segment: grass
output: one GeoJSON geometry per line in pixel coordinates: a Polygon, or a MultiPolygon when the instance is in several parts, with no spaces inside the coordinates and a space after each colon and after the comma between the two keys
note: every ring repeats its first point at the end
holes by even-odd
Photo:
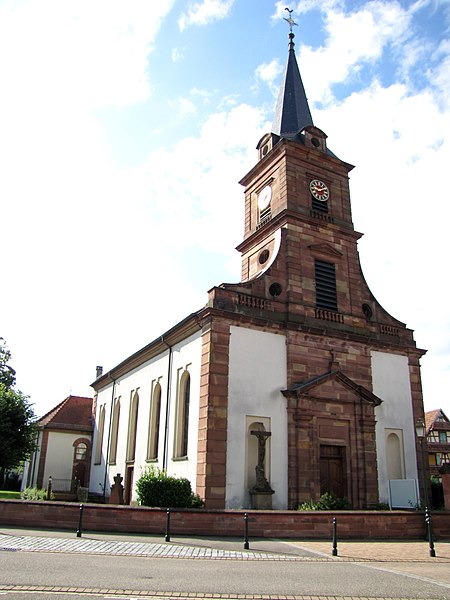
{"type": "Polygon", "coordinates": [[[4,491],[0,490],[0,498],[9,499],[20,499],[20,492],[16,491],[4,491]]]}

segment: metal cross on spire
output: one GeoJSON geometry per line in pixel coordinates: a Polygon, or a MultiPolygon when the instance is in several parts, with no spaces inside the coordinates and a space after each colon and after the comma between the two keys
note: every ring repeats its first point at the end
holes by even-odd
{"type": "Polygon", "coordinates": [[[298,26],[298,25],[294,20],[292,17],[292,15],[293,9],[290,9],[286,7],[285,9],[289,14],[289,18],[283,18],[289,23],[290,29],[291,34],[293,30],[293,25],[298,26]]]}

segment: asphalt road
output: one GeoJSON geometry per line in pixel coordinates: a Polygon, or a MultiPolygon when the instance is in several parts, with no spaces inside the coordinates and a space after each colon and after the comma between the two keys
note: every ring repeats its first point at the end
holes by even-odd
{"type": "Polygon", "coordinates": [[[450,599],[450,585],[419,576],[402,574],[391,570],[389,563],[367,565],[359,563],[318,560],[297,561],[237,560],[217,560],[197,558],[153,558],[133,556],[87,555],[39,552],[16,552],[0,551],[0,594],[7,600],[15,599],[26,600],[33,598],[59,600],[94,597],[94,593],[88,593],[87,589],[95,590],[95,597],[110,598],[133,598],[132,590],[142,593],[152,591],[162,593],[164,598],[170,598],[173,591],[179,599],[181,594],[202,594],[207,596],[215,594],[235,596],[246,594],[252,595],[332,597],[418,599],[450,599]],[[5,590],[6,585],[23,586],[55,586],[74,589],[71,594],[54,592],[40,593],[36,590],[5,590]]]}

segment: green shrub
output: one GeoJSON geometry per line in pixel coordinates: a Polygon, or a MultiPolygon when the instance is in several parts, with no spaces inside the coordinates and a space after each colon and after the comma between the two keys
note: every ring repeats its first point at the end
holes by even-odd
{"type": "Polygon", "coordinates": [[[194,508],[202,508],[204,507],[204,503],[203,501],[198,494],[192,493],[191,498],[191,507],[194,508]]]}
{"type": "Polygon", "coordinates": [[[144,468],[141,476],[136,484],[137,496],[139,504],[143,506],[173,508],[182,508],[199,507],[203,505],[202,501],[197,495],[192,492],[191,485],[188,479],[168,475],[165,471],[154,467],[144,468]]]}
{"type": "Polygon", "coordinates": [[[370,506],[369,509],[371,510],[386,511],[390,510],[390,506],[389,503],[381,502],[379,502],[375,504],[370,506]]]}
{"type": "MultiPolygon", "coordinates": [[[[21,493],[21,498],[24,500],[47,500],[47,489],[31,488],[25,488],[21,493]]],[[[48,499],[53,500],[55,495],[51,491],[51,497],[48,499]]]]}
{"type": "Polygon", "coordinates": [[[346,498],[339,498],[332,494],[327,492],[321,495],[319,501],[310,500],[301,504],[297,508],[297,510],[305,511],[312,510],[310,511],[333,510],[344,510],[350,508],[350,504],[346,498]]]}

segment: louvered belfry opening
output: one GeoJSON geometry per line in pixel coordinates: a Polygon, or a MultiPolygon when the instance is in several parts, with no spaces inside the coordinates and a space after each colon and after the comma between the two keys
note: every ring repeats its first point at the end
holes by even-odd
{"type": "Polygon", "coordinates": [[[319,212],[328,213],[328,202],[326,201],[318,200],[312,196],[311,195],[312,205],[312,209],[319,212]]]}
{"type": "Polygon", "coordinates": [[[332,311],[337,311],[337,300],[336,281],[335,264],[317,259],[315,261],[316,298],[316,307],[332,311]]]}

